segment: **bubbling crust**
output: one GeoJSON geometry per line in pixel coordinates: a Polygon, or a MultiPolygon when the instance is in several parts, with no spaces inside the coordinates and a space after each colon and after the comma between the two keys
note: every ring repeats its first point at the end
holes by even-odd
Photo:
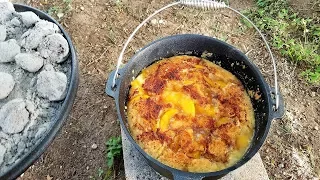
{"type": "Polygon", "coordinates": [[[236,163],[244,154],[248,148],[253,135],[254,127],[254,115],[250,98],[239,80],[229,72],[211,62],[197,57],[189,56],[177,56],[170,58],[161,60],[144,69],[136,79],[131,82],[131,87],[129,92],[127,106],[128,123],[132,135],[141,148],[147,153],[161,162],[171,167],[182,170],[192,172],[212,172],[224,169],[236,163]]]}

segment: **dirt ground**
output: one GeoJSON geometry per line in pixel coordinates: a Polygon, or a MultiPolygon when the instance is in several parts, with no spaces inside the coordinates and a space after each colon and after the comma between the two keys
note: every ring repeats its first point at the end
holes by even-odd
{"type": "Polygon", "coordinates": [[[295,9],[302,15],[306,16],[307,17],[311,17],[317,20],[318,23],[320,23],[320,0],[289,0],[290,5],[295,9]]]}
{"type": "MultiPolygon", "coordinates": [[[[120,130],[113,99],[105,95],[104,91],[106,79],[115,66],[118,55],[125,40],[136,26],[150,13],[172,0],[138,0],[134,1],[124,0],[73,0],[71,4],[73,9],[64,15],[60,22],[70,34],[76,47],[80,64],[80,84],[76,100],[70,117],[58,136],[37,162],[24,173],[20,180],[47,179],[89,179],[97,175],[97,169],[100,167],[104,168],[106,163],[104,158],[105,142],[112,136],[120,136],[120,130]],[[92,144],[98,144],[98,149],[91,149],[92,144]]],[[[278,72],[280,88],[285,100],[286,108],[286,116],[281,120],[273,121],[271,130],[267,139],[260,151],[270,179],[319,179],[320,173],[320,135],[319,131],[320,123],[320,87],[306,84],[298,75],[301,70],[277,55],[278,72]]],[[[173,34],[188,33],[194,33],[207,35],[219,38],[235,46],[248,55],[251,60],[258,66],[267,80],[272,86],[273,80],[272,67],[264,46],[254,31],[246,28],[241,24],[237,15],[226,10],[213,12],[177,7],[163,13],[143,28],[132,43],[126,56],[128,58],[137,50],[153,40],[173,34]]],[[[55,6],[63,6],[63,1],[31,0],[24,3],[46,10],[55,6]]],[[[250,0],[230,0],[231,6],[240,9],[250,8],[254,3],[250,0]]],[[[112,179],[124,179],[123,162],[118,162],[112,179]]]]}

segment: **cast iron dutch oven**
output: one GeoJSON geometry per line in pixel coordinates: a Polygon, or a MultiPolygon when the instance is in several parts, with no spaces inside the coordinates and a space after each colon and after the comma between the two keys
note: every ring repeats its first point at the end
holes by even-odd
{"type": "Polygon", "coordinates": [[[274,110],[275,100],[273,96],[274,91],[265,81],[259,70],[245,55],[234,47],[217,39],[205,36],[192,34],[185,34],[183,35],[177,35],[166,37],[151,43],[135,54],[135,55],[123,68],[119,70],[114,87],[113,84],[113,79],[115,75],[115,70],[109,75],[106,87],[106,93],[115,99],[119,120],[124,131],[129,140],[134,146],[145,158],[150,166],[159,173],[164,176],[173,179],[181,180],[186,179],[217,179],[236,169],[251,159],[259,150],[267,136],[270,126],[272,120],[281,118],[284,113],[284,109],[282,97],[280,95],[279,107],[276,111],[274,110]],[[246,153],[239,162],[229,168],[219,171],[207,173],[194,173],[178,170],[165,165],[147,154],[135,141],[131,135],[127,125],[126,105],[131,82],[134,77],[138,76],[139,72],[153,63],[163,58],[165,58],[185,54],[200,57],[204,54],[211,54],[205,58],[219,65],[234,74],[237,78],[241,80],[247,91],[252,91],[257,92],[261,95],[260,99],[251,99],[254,108],[255,118],[255,130],[252,142],[246,153]]]}
{"type": "Polygon", "coordinates": [[[15,4],[14,3],[14,7],[17,12],[31,11],[38,15],[42,19],[55,23],[60,29],[63,35],[66,39],[69,45],[70,51],[68,59],[71,61],[71,72],[68,78],[69,82],[66,97],[62,103],[62,106],[58,110],[58,112],[56,116],[53,120],[51,125],[48,131],[36,145],[27,153],[16,163],[5,172],[2,174],[0,174],[0,179],[16,179],[20,175],[30,166],[35,162],[51,143],[63,125],[67,118],[72,108],[76,95],[79,81],[78,62],[76,55],[75,49],[72,43],[71,39],[67,33],[58,22],[51,17],[45,13],[37,9],[25,5],[15,4]]]}

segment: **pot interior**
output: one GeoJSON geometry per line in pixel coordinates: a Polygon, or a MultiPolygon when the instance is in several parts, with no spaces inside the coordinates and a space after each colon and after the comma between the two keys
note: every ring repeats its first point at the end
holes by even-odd
{"type": "Polygon", "coordinates": [[[204,58],[213,62],[234,74],[239,79],[240,79],[247,91],[257,92],[261,97],[258,99],[250,98],[254,108],[255,118],[255,133],[251,144],[247,152],[241,160],[235,165],[226,169],[230,171],[238,167],[248,161],[259,149],[264,141],[269,130],[271,114],[270,90],[257,67],[251,63],[245,55],[235,48],[223,42],[213,38],[199,35],[185,34],[187,35],[177,35],[164,38],[154,42],[139,51],[129,62],[121,75],[121,80],[119,88],[119,97],[118,102],[121,118],[126,126],[127,122],[125,108],[127,96],[132,78],[138,76],[141,70],[159,60],[177,55],[190,55],[204,58]]]}

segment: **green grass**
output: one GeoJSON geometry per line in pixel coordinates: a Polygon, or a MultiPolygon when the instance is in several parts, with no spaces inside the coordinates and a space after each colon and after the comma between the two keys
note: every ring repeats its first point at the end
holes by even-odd
{"type": "MultiPolygon", "coordinates": [[[[299,16],[288,4],[287,0],[256,0],[256,4],[257,8],[249,10],[244,12],[262,31],[268,35],[272,46],[279,51],[281,55],[304,67],[306,69],[300,74],[309,82],[315,84],[319,84],[320,82],[320,32],[320,28],[319,24],[316,24],[314,19],[306,18],[299,16]]],[[[243,23],[250,27],[250,23],[243,21],[243,23]]]]}
{"type": "Polygon", "coordinates": [[[95,177],[91,177],[90,179],[95,180],[99,179],[106,180],[111,178],[112,171],[113,173],[115,159],[120,158],[122,154],[122,143],[120,135],[119,137],[111,137],[106,143],[106,156],[105,161],[106,165],[106,169],[104,169],[100,167],[97,170],[96,175],[95,177]]]}

